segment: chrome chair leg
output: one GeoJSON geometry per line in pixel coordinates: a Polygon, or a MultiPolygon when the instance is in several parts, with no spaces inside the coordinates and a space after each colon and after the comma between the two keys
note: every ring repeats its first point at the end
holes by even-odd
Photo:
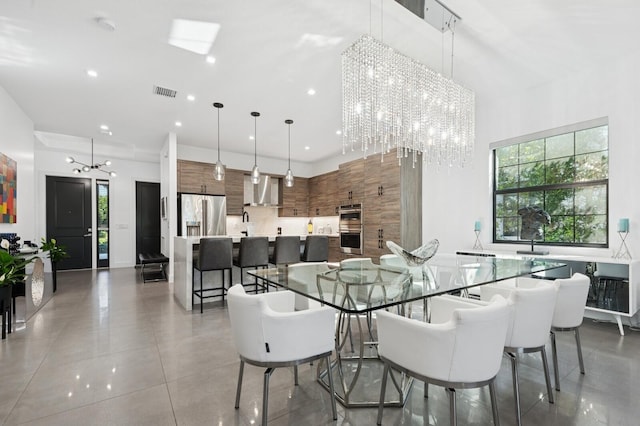
{"type": "Polygon", "coordinates": [[[550,334],[552,349],[552,355],[554,368],[555,390],[560,391],[558,362],[557,355],[556,337],[554,331],[551,331],[550,334]]]}
{"type": "Polygon", "coordinates": [[[337,414],[336,401],[332,374],[331,367],[331,358],[332,357],[328,356],[326,357],[327,369],[328,377],[330,390],[332,409],[333,416],[333,420],[337,420],[337,414]]]}
{"type": "Polygon", "coordinates": [[[544,346],[543,346],[541,350],[543,365],[545,376],[547,390],[549,397],[549,403],[553,404],[554,403],[554,399],[553,390],[551,385],[549,369],[548,362],[546,354],[546,350],[544,346]]]}
{"type": "Polygon", "coordinates": [[[275,369],[270,367],[266,369],[264,373],[263,396],[262,419],[262,425],[265,426],[267,425],[268,411],[268,404],[269,382],[270,376],[275,369]]]}
{"type": "Polygon", "coordinates": [[[387,377],[389,373],[389,365],[385,362],[383,376],[381,386],[380,399],[378,408],[377,425],[381,425],[382,423],[384,404],[386,389],[387,377]]]}
{"type": "Polygon", "coordinates": [[[580,370],[581,374],[585,375],[585,371],[583,357],[582,353],[581,344],[579,333],[579,327],[576,327],[574,331],[578,355],[580,370]]]}
{"type": "Polygon", "coordinates": [[[490,397],[492,406],[492,411],[494,426],[499,426],[500,422],[499,421],[499,417],[497,401],[495,385],[495,377],[489,384],[490,397]]]}
{"type": "Polygon", "coordinates": [[[241,392],[242,383],[243,377],[244,361],[241,360],[240,363],[238,380],[237,387],[236,398],[235,405],[235,409],[239,409],[239,404],[241,392]]]}
{"type": "Polygon", "coordinates": [[[506,353],[510,357],[512,369],[512,377],[513,383],[515,404],[517,425],[519,426],[522,424],[521,419],[520,400],[518,378],[518,361],[517,354],[513,353],[506,353]]]}
{"type": "Polygon", "coordinates": [[[455,389],[451,388],[446,388],[446,392],[448,393],[450,402],[450,425],[453,426],[457,426],[456,407],[456,394],[455,389]]]}

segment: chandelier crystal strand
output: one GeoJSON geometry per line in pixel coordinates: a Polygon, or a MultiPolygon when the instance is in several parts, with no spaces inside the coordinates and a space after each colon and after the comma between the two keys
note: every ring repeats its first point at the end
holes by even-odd
{"type": "Polygon", "coordinates": [[[410,157],[414,165],[421,159],[426,164],[464,167],[473,154],[475,119],[475,97],[474,93],[409,57],[398,52],[368,35],[364,35],[342,53],[343,111],[343,152],[361,150],[364,157],[376,153],[383,155],[396,147],[398,161],[410,157]]]}

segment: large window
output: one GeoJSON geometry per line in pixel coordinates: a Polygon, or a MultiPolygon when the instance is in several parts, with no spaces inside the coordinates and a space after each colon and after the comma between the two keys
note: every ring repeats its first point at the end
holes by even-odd
{"type": "Polygon", "coordinates": [[[557,245],[608,246],[608,125],[599,119],[597,125],[590,123],[546,135],[540,134],[528,138],[500,143],[493,151],[495,176],[494,181],[494,242],[521,242],[521,219],[517,212],[521,207],[538,206],[550,214],[551,220],[549,225],[544,226],[542,243],[557,245]]]}

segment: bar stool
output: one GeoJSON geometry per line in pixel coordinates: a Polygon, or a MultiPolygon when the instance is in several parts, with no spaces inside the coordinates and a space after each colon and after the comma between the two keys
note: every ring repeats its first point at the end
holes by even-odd
{"type": "MultiPolygon", "coordinates": [[[[268,254],[269,246],[269,242],[267,237],[243,237],[241,240],[238,256],[234,257],[233,264],[240,268],[241,280],[241,284],[245,287],[243,270],[246,268],[256,268],[260,267],[264,268],[268,268],[269,258],[268,254]]],[[[256,294],[258,291],[258,283],[256,278],[254,283],[256,294]]]]}
{"type": "Polygon", "coordinates": [[[302,261],[307,262],[324,262],[328,261],[328,236],[324,235],[311,235],[306,237],[303,254],[302,255],[302,261]]]}
{"type": "Polygon", "coordinates": [[[202,238],[199,244],[198,259],[194,259],[192,275],[192,300],[196,297],[200,298],[200,312],[203,313],[203,299],[222,296],[223,304],[226,291],[225,282],[225,271],[229,269],[229,281],[231,286],[233,284],[232,273],[232,254],[233,244],[231,238],[202,238]],[[203,288],[203,272],[220,270],[222,274],[222,282],[221,287],[203,288]],[[200,289],[195,289],[195,273],[196,269],[200,274],[200,289]],[[213,294],[204,295],[208,292],[213,292],[213,294]]]}
{"type": "Polygon", "coordinates": [[[300,238],[297,236],[277,236],[275,240],[275,245],[273,253],[269,260],[269,262],[275,265],[287,265],[300,262],[300,238]]]}

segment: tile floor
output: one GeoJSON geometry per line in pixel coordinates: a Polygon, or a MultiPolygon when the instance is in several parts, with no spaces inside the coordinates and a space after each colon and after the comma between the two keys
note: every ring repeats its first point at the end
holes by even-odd
{"type": "MultiPolygon", "coordinates": [[[[226,309],[219,306],[207,307],[204,314],[185,312],[175,303],[168,283],[141,283],[138,272],[132,268],[107,271],[60,272],[57,294],[42,310],[0,344],[0,423],[7,425],[25,424],[34,425],[254,425],[260,422],[262,369],[247,366],[240,409],[233,408],[239,362],[232,343],[226,309]]],[[[629,331],[625,337],[619,336],[616,325],[586,321],[581,330],[587,375],[579,374],[572,336],[559,335],[560,365],[563,391],[556,393],[556,404],[548,404],[539,356],[522,356],[521,381],[523,420],[524,425],[638,425],[640,414],[638,395],[640,391],[640,334],[629,331]]],[[[294,387],[292,371],[286,369],[276,370],[271,379],[269,418],[271,425],[332,424],[328,395],[314,380],[315,369],[305,365],[300,371],[300,386],[294,387]]],[[[385,409],[383,424],[430,425],[448,424],[448,399],[443,389],[432,387],[427,401],[422,396],[422,383],[417,382],[405,407],[385,409]]],[[[488,390],[467,390],[458,393],[458,417],[460,425],[491,425],[488,390]]],[[[514,425],[510,364],[505,357],[498,379],[498,398],[502,425],[514,425]]],[[[374,425],[376,409],[345,409],[338,404],[338,425],[374,425]]]]}

